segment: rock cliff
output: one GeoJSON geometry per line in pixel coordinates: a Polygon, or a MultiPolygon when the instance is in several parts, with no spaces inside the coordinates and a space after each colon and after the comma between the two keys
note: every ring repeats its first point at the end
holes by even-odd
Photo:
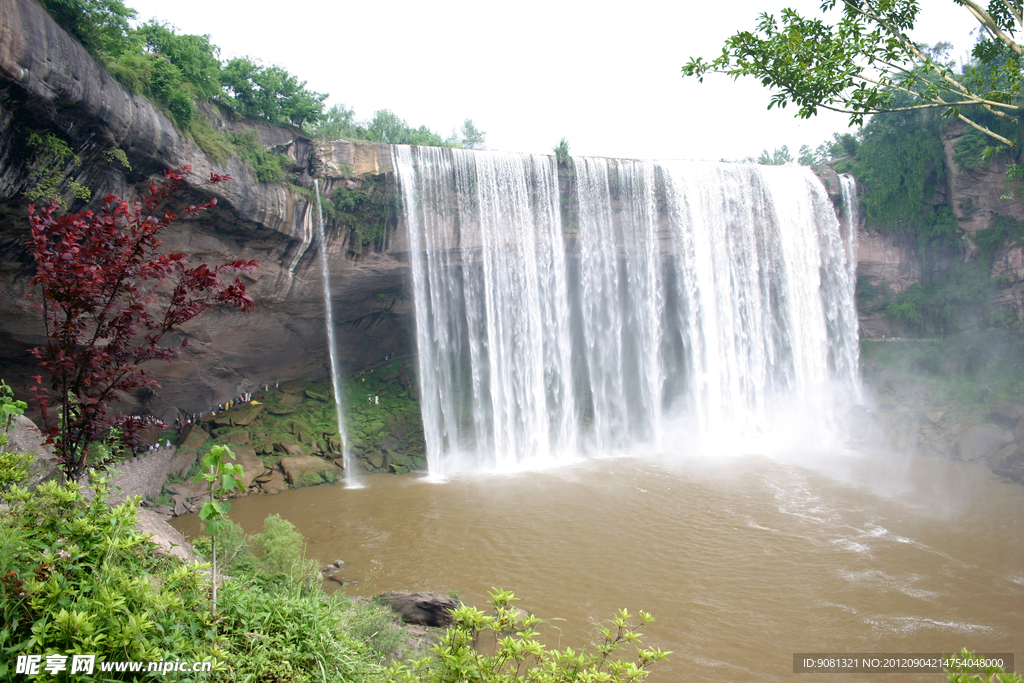
{"type": "MultiPolygon", "coordinates": [[[[257,259],[264,265],[246,279],[258,308],[249,315],[216,309],[184,329],[193,342],[176,363],[156,371],[163,387],[153,395],[130,396],[129,406],[172,418],[173,408],[198,412],[264,384],[294,380],[318,380],[329,374],[312,180],[319,179],[324,197],[339,188],[378,194],[378,199],[394,192],[390,154],[387,146],[350,142],[316,143],[295,130],[236,120],[211,108],[206,112],[219,132],[254,131],[259,144],[293,159],[292,183],[261,183],[242,159],[211,160],[162,110],[123,88],[31,0],[0,0],[0,374],[24,397],[35,365],[27,350],[42,342],[42,324],[29,296],[32,267],[24,244],[27,236],[27,192],[38,180],[37,155],[27,142],[32,133],[52,133],[66,141],[80,160],[64,169],[100,198],[108,193],[137,197],[165,168],[190,166],[194,175],[185,200],[194,204],[216,196],[217,209],[201,217],[177,222],[166,236],[167,247],[193,255],[194,261],[213,263],[237,259],[257,259]],[[212,173],[232,175],[232,181],[209,188],[202,183],[212,173]],[[113,149],[125,152],[131,171],[107,159],[113,149]]],[[[351,227],[328,229],[326,246],[343,371],[351,374],[376,364],[383,356],[413,353],[412,303],[407,288],[409,248],[396,218],[382,201],[389,234],[370,248],[350,243],[356,233],[351,227]]],[[[1024,203],[1001,200],[1003,168],[958,172],[952,158],[955,130],[945,140],[947,161],[952,171],[946,200],[956,213],[967,236],[990,225],[996,214],[1024,218],[1024,203]]],[[[911,247],[862,225],[859,235],[859,272],[869,281],[899,292],[921,279],[922,265],[911,247]]],[[[1001,291],[1007,302],[1024,318],[1024,250],[1019,246],[1001,251],[992,270],[1012,284],[1001,291]]],[[[862,332],[871,338],[891,333],[883,314],[877,311],[862,316],[862,332]]],[[[823,169],[823,180],[834,190],[839,186],[823,169]]]]}
{"type": "MultiPolygon", "coordinates": [[[[260,143],[295,159],[294,184],[257,182],[246,163],[235,157],[216,164],[162,112],[140,96],[127,92],[32,0],[0,0],[0,372],[23,396],[32,371],[28,349],[42,342],[40,315],[28,299],[32,269],[24,246],[27,236],[27,191],[36,180],[35,153],[26,142],[31,133],[54,133],[67,142],[81,162],[67,169],[97,197],[112,194],[135,197],[166,168],[191,166],[193,181],[184,200],[195,203],[217,196],[217,209],[201,218],[178,221],[165,236],[168,248],[193,255],[193,262],[217,263],[237,259],[257,259],[264,265],[245,280],[259,306],[250,316],[215,309],[185,328],[193,344],[174,365],[156,371],[163,386],[155,396],[141,395],[132,398],[141,407],[166,416],[172,406],[196,412],[262,384],[293,379],[317,379],[327,375],[327,353],[311,173],[321,177],[327,192],[343,183],[360,183],[359,177],[383,176],[391,169],[387,148],[343,141],[317,146],[297,131],[215,117],[214,126],[231,133],[245,126],[254,130],[260,143]],[[103,153],[112,149],[124,150],[132,170],[105,160],[103,153]],[[210,189],[202,183],[212,172],[231,175],[233,180],[210,189]]],[[[326,236],[334,301],[342,303],[335,315],[344,363],[354,372],[386,355],[408,352],[411,305],[401,291],[406,265],[386,252],[349,257],[346,231],[333,230],[326,236]]]]}

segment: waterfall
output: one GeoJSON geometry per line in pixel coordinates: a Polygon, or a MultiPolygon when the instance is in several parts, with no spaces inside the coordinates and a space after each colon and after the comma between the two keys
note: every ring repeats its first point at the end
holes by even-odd
{"type": "Polygon", "coordinates": [[[322,272],[322,282],[325,306],[325,321],[327,332],[332,383],[335,405],[337,426],[342,450],[346,481],[347,485],[352,486],[356,484],[354,471],[351,467],[347,436],[344,423],[342,398],[340,384],[338,354],[333,321],[333,305],[332,305],[326,237],[324,225],[318,179],[314,179],[314,186],[317,210],[317,224],[322,272]]]}
{"type": "Polygon", "coordinates": [[[687,447],[676,438],[666,441],[669,425],[682,424],[686,440],[706,435],[758,434],[774,428],[783,406],[808,419],[838,402],[858,402],[857,319],[853,300],[855,224],[852,180],[842,181],[847,209],[840,222],[821,183],[808,169],[694,162],[659,162],[574,157],[575,174],[560,181],[551,156],[397,146],[392,151],[403,198],[412,262],[422,403],[430,470],[436,477],[464,467],[510,469],[566,462],[586,454],[687,447]]]}

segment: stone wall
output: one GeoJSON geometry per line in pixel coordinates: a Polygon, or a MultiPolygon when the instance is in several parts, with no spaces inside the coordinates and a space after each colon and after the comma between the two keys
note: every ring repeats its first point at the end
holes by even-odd
{"type": "Polygon", "coordinates": [[[110,504],[119,504],[129,497],[137,495],[157,497],[160,493],[168,472],[176,448],[172,447],[163,447],[150,451],[111,467],[108,482],[111,493],[109,499],[110,504]]]}

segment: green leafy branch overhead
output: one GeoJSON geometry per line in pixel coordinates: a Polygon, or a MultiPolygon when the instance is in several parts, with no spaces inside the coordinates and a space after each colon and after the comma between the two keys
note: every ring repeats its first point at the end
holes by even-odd
{"type": "Polygon", "coordinates": [[[972,52],[973,62],[957,74],[956,64],[942,59],[943,49],[930,50],[915,43],[909,36],[922,10],[917,0],[824,0],[820,6],[823,14],[839,7],[842,15],[836,23],[801,16],[794,9],[784,9],[778,20],[768,13],[761,14],[755,31],[741,31],[728,38],[719,56],[711,60],[695,57],[682,67],[683,74],[703,80],[707,73],[724,73],[735,79],[750,75],[774,91],[768,108],[796,104],[800,118],[810,118],[821,108],[848,114],[851,125],[862,124],[866,115],[885,112],[936,109],[985,133],[999,146],[1016,147],[1019,141],[997,132],[994,127],[978,121],[977,113],[983,110],[1019,127],[1020,62],[1021,47],[1016,37],[1022,28],[1022,0],[991,0],[987,9],[973,0],[951,0],[981,25],[982,35],[972,52]]]}

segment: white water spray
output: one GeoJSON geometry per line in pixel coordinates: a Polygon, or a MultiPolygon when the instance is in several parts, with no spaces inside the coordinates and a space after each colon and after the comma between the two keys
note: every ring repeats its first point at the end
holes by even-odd
{"type": "Polygon", "coordinates": [[[322,213],[321,199],[319,189],[319,181],[314,178],[314,183],[317,211],[317,226],[320,245],[320,255],[322,270],[322,282],[324,294],[326,326],[328,338],[332,385],[335,403],[337,425],[342,449],[346,483],[349,487],[357,485],[354,472],[351,466],[348,442],[343,416],[343,408],[338,365],[338,355],[333,322],[333,310],[329,274],[326,237],[322,213]]]}
{"type": "Polygon", "coordinates": [[[439,476],[466,466],[501,470],[563,463],[588,453],[697,448],[702,438],[720,441],[747,434],[756,440],[778,426],[783,407],[813,425],[835,404],[859,400],[852,215],[841,224],[820,181],[809,170],[692,162],[645,162],[576,157],[568,191],[559,192],[555,163],[550,156],[396,146],[393,155],[405,205],[412,258],[423,415],[431,474],[439,476]],[[667,421],[678,422],[670,443],[664,442],[667,421]],[[559,211],[564,201],[575,203],[576,211],[559,211]]]}

